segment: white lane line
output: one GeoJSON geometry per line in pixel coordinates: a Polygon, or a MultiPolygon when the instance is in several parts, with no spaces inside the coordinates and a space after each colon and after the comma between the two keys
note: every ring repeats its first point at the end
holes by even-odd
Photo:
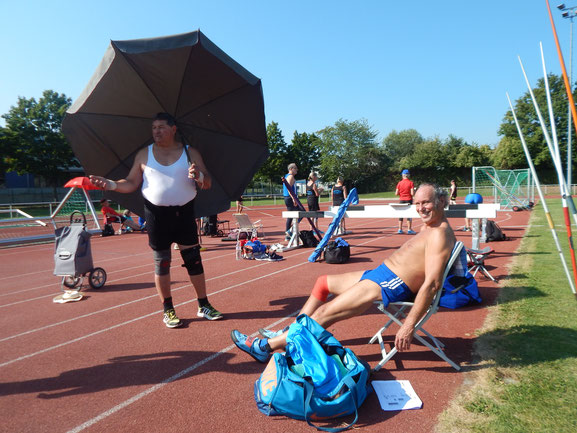
{"type": "MultiPolygon", "coordinates": [[[[92,316],[93,315],[105,312],[142,301],[157,297],[159,295],[155,294],[146,296],[141,298],[124,303],[119,304],[96,311],[58,322],[33,329],[17,334],[0,339],[1,342],[15,338],[61,325],[80,319],[92,316]]],[[[251,267],[221,275],[207,279],[207,283],[221,278],[224,278],[241,272],[244,273],[248,270],[257,268],[269,264],[263,262],[251,267]]],[[[174,288],[170,291],[175,292],[192,286],[192,284],[188,283],[184,285],[174,288]]],[[[131,275],[131,276],[115,280],[116,281],[129,278],[132,278],[136,275],[131,275]]],[[[13,305],[24,301],[14,303],[5,305],[13,305]]],[[[211,295],[218,292],[208,293],[211,295]]],[[[45,296],[36,299],[47,297],[45,296]]],[[[54,294],[48,296],[54,296],[54,294]]],[[[5,306],[0,306],[1,308],[5,306]]]]}
{"type": "MultiPolygon", "coordinates": [[[[46,284],[44,285],[35,287],[7,293],[0,294],[0,297],[12,295],[34,290],[44,289],[45,288],[52,287],[57,284],[46,284]]],[[[106,275],[110,275],[118,273],[123,273],[130,270],[146,267],[151,268],[152,266],[152,261],[146,264],[130,267],[124,268],[117,270],[111,271],[106,275]]],[[[207,263],[206,262],[219,259],[230,255],[230,251],[228,253],[220,255],[207,258],[203,258],[203,262],[207,263]]],[[[54,296],[56,294],[52,294],[34,298],[28,299],[23,302],[31,300],[40,299],[50,296],[54,296]]],[[[143,272],[145,273],[135,274],[131,275],[130,277],[149,274],[151,272],[143,272]]],[[[39,273],[48,274],[46,273],[52,274],[52,270],[44,270],[39,273]]],[[[115,259],[103,260],[106,261],[112,261],[117,262],[119,258],[113,258],[115,259]]],[[[171,267],[179,267],[178,265],[174,265],[171,267]]],[[[22,301],[14,303],[17,304],[22,302],[22,301]]],[[[7,277],[3,279],[11,278],[12,277],[7,277]]],[[[118,279],[126,279],[126,277],[118,279]]],[[[9,305],[14,305],[12,304],[6,304],[9,305]]],[[[113,282],[119,280],[114,280],[113,282]]],[[[2,306],[0,304],[0,309],[2,306]]],[[[133,257],[138,255],[134,255],[133,257]]]]}
{"type": "MultiPolygon", "coordinates": [[[[162,310],[156,310],[154,312],[138,317],[132,319],[116,325],[96,331],[74,339],[69,340],[53,346],[45,348],[36,352],[25,355],[19,357],[0,364],[0,367],[4,367],[11,364],[51,351],[83,340],[115,329],[152,316],[161,314],[162,310]]],[[[268,277],[302,266],[307,263],[301,263],[263,276],[257,277],[228,287],[212,293],[209,295],[214,295],[225,292],[244,285],[249,284],[268,277]]],[[[198,300],[195,298],[175,305],[178,307],[198,300]]]]}
{"type": "MultiPolygon", "coordinates": [[[[104,329],[52,346],[33,353],[29,354],[1,363],[0,368],[19,361],[33,357],[53,350],[117,328],[154,315],[160,314],[161,310],[156,311],[104,329]]],[[[70,322],[79,318],[86,317],[102,312],[117,308],[147,299],[153,298],[157,295],[155,294],[123,304],[107,308],[98,312],[88,314],[33,330],[30,330],[14,336],[6,337],[0,341],[4,341],[24,335],[70,322]]],[[[230,290],[248,284],[291,270],[309,263],[306,261],[301,263],[269,273],[222,289],[208,294],[213,296],[230,290]]],[[[358,245],[360,246],[367,244],[379,239],[392,236],[391,234],[370,239],[358,245]]],[[[178,307],[198,300],[194,298],[176,305],[178,307]]],[[[182,289],[192,285],[190,284],[174,289],[174,291],[182,289]]],[[[293,256],[309,254],[309,251],[304,251],[293,256]]],[[[269,265],[269,263],[262,263],[251,268],[269,265]]],[[[227,275],[234,274],[241,271],[235,271],[227,275]]],[[[222,278],[226,275],[222,275],[214,278],[222,278]]]]}

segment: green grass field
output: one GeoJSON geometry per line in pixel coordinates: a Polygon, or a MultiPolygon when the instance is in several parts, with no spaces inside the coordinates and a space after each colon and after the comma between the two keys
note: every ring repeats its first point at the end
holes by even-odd
{"type": "MultiPolygon", "coordinates": [[[[437,430],[441,432],[492,432],[515,433],[539,432],[572,433],[577,432],[577,299],[572,293],[542,208],[538,206],[532,213],[529,230],[523,241],[509,273],[510,277],[502,282],[502,289],[495,306],[490,307],[490,313],[484,328],[478,332],[475,361],[466,373],[465,384],[442,417],[437,430]]],[[[571,268],[568,242],[559,201],[550,200],[551,212],[570,271],[571,268]]]]}

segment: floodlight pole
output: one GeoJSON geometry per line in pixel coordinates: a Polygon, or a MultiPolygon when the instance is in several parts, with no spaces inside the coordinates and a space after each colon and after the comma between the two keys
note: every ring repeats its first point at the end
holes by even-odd
{"type": "MultiPolygon", "coordinates": [[[[569,52],[570,56],[569,65],[569,85],[572,93],[573,82],[572,84],[572,57],[573,47],[572,49],[573,41],[573,20],[577,15],[577,7],[566,7],[565,4],[561,4],[556,7],[563,12],[561,17],[570,19],[570,47],[569,52]]],[[[567,184],[572,190],[572,119],[571,102],[568,100],[568,125],[567,148],[567,184]]]]}

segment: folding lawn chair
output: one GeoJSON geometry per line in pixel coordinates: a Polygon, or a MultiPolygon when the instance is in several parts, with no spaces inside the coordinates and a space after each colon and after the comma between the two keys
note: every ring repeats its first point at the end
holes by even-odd
{"type": "Polygon", "coordinates": [[[255,221],[254,223],[250,221],[250,218],[245,214],[233,214],[237,225],[236,231],[237,237],[236,254],[236,258],[240,259],[242,255],[242,249],[241,240],[249,240],[258,237],[258,231],[261,230],[262,237],[264,237],[264,233],[262,230],[263,226],[260,220],[255,221]]]}
{"type": "Polygon", "coordinates": [[[467,249],[468,258],[471,265],[469,271],[474,277],[479,270],[487,277],[494,282],[498,281],[489,273],[484,264],[485,259],[495,251],[491,247],[487,246],[481,250],[471,249],[467,249]]]}
{"type": "MultiPolygon", "coordinates": [[[[380,345],[382,355],[382,359],[372,371],[377,371],[397,353],[396,346],[387,352],[383,339],[383,333],[393,322],[402,327],[402,321],[406,316],[405,311],[413,306],[414,302],[391,302],[386,309],[381,301],[374,301],[378,309],[389,317],[389,321],[368,341],[371,344],[378,341],[380,345]]],[[[418,322],[415,327],[414,338],[416,339],[427,347],[457,370],[460,370],[460,366],[447,357],[443,350],[445,345],[422,327],[428,321],[431,316],[437,312],[442,292],[442,287],[436,293],[427,312],[418,322]],[[424,336],[418,334],[419,330],[424,336]]],[[[462,242],[456,242],[448,262],[445,268],[442,280],[443,282],[450,273],[456,273],[457,270],[464,275],[466,268],[466,255],[463,249],[465,248],[462,242]]]]}
{"type": "MultiPolygon", "coordinates": [[[[235,218],[237,226],[238,231],[246,233],[249,237],[257,237],[259,229],[262,231],[263,225],[259,219],[253,223],[250,219],[248,215],[244,214],[232,214],[235,218]]],[[[261,236],[264,237],[264,231],[261,236]]]]}

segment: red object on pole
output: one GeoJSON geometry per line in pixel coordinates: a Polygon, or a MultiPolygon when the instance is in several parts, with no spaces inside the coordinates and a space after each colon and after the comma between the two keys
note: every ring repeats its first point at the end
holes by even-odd
{"type": "Polygon", "coordinates": [[[99,190],[103,189],[98,187],[94,185],[93,185],[88,177],[77,177],[68,181],[64,186],[65,187],[74,188],[72,187],[77,187],[81,188],[85,190],[99,190]]]}

